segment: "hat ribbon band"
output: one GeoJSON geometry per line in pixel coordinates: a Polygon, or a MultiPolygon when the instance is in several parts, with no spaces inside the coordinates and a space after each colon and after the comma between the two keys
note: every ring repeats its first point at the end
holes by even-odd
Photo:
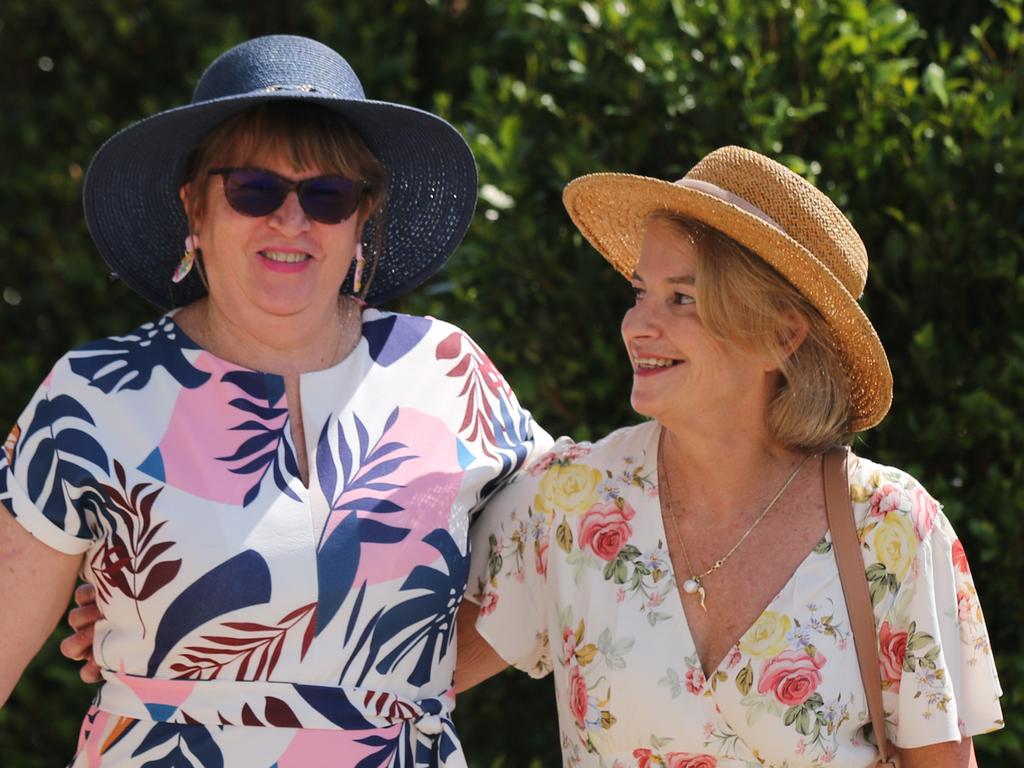
{"type": "Polygon", "coordinates": [[[709,182],[687,178],[683,178],[676,182],[676,185],[706,193],[743,210],[748,213],[759,218],[783,234],[789,236],[784,228],[764,211],[745,199],[727,190],[709,182]]]}

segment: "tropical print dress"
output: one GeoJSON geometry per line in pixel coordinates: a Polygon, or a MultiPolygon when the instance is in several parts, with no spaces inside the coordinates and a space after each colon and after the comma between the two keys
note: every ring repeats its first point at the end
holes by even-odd
{"type": "Polygon", "coordinates": [[[481,501],[551,441],[533,422],[484,353],[458,328],[433,319],[365,310],[360,345],[338,366],[301,376],[302,411],[310,468],[309,488],[299,479],[282,377],[245,369],[209,354],[184,335],[171,314],[122,336],[97,341],[64,355],[42,385],[7,440],[0,463],[0,500],[33,535],[56,550],[84,556],[83,577],[94,584],[105,619],[96,625],[94,652],[106,678],[82,726],[74,768],[164,767],[269,768],[431,766],[455,768],[466,764],[451,723],[455,612],[468,582],[468,523],[481,501]]]}
{"type": "MultiPolygon", "coordinates": [[[[877,755],[864,730],[869,718],[830,538],[827,534],[716,669],[703,673],[688,629],[666,545],[657,485],[658,424],[652,422],[615,432],[596,444],[561,442],[491,500],[472,530],[471,596],[482,605],[477,627],[505,659],[536,678],[554,672],[564,766],[575,768],[737,768],[741,766],[872,766],[877,755]]],[[[998,682],[985,626],[964,551],[939,506],[915,480],[902,471],[851,456],[849,478],[880,642],[880,665],[888,733],[899,747],[922,746],[1001,728],[998,682]]]]}

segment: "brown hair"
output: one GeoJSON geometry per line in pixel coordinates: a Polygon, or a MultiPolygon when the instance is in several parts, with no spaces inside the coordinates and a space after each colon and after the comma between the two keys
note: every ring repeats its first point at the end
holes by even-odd
{"type": "Polygon", "coordinates": [[[848,438],[852,407],[851,385],[834,342],[832,332],[818,311],[778,272],[750,250],[702,222],[667,212],[654,214],[649,220],[665,221],[696,245],[697,258],[696,277],[697,312],[706,330],[717,339],[751,352],[768,353],[780,371],[780,384],[768,407],[765,426],[773,437],[789,447],[818,453],[848,438]],[[804,318],[808,333],[796,349],[792,349],[792,317],[804,318]]]}
{"type": "Polygon", "coordinates": [[[243,165],[267,147],[282,147],[295,170],[317,167],[325,174],[336,174],[366,182],[368,186],[369,218],[373,220],[375,233],[373,254],[367,254],[368,269],[363,279],[361,293],[365,295],[373,279],[382,245],[383,219],[387,189],[387,171],[354,128],[340,115],[319,105],[290,101],[261,104],[243,111],[226,120],[208,133],[192,154],[183,184],[190,184],[185,211],[189,221],[189,230],[204,215],[211,170],[221,166],[243,165]]]}

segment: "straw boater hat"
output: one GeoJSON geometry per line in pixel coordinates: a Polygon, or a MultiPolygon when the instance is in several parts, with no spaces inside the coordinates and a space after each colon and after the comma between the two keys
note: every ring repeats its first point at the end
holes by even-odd
{"type": "MultiPolygon", "coordinates": [[[[276,35],[252,39],[225,52],[208,67],[197,84],[190,104],[163,111],[129,126],[108,140],[97,152],[86,175],[83,192],[86,220],[96,245],[114,273],[138,293],[162,309],[185,306],[207,292],[195,269],[180,285],[170,280],[183,254],[188,225],[178,194],[193,150],[212,129],[236,113],[259,104],[287,100],[322,106],[342,116],[355,128],[387,171],[388,181],[381,252],[365,299],[370,305],[389,300],[413,288],[441,268],[461,240],[471,220],[478,195],[475,160],[462,135],[440,117],[409,106],[367,99],[357,76],[345,59],[324,44],[304,37],[276,35]]],[[[365,226],[363,240],[370,253],[375,239],[372,220],[365,226]]],[[[351,291],[352,273],[341,290],[351,291]]]]}
{"type": "Polygon", "coordinates": [[[775,268],[820,312],[832,331],[835,344],[851,384],[853,407],[850,431],[863,431],[879,423],[888,411],[892,396],[892,379],[887,357],[876,332],[857,302],[865,286],[868,267],[866,248],[852,225],[830,199],[809,182],[773,160],[748,149],[731,146],[715,150],[700,161],[684,178],[674,182],[627,174],[601,173],[576,178],[567,187],[562,198],[572,220],[589,242],[624,276],[632,278],[649,216],[658,212],[676,213],[700,221],[730,237],[775,268]]]}

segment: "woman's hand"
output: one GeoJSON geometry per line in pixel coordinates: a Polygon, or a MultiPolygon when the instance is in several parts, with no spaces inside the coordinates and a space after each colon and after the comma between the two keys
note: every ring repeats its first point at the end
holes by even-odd
{"type": "Polygon", "coordinates": [[[977,764],[971,737],[965,737],[959,742],[948,742],[909,749],[895,748],[900,757],[902,768],[977,768],[977,764]]]}
{"type": "Polygon", "coordinates": [[[458,610],[456,619],[457,635],[457,654],[455,676],[455,692],[460,693],[497,674],[509,666],[476,631],[475,625],[479,612],[479,606],[464,598],[458,610]]]}
{"type": "Polygon", "coordinates": [[[85,662],[79,671],[80,678],[87,683],[96,683],[102,680],[99,665],[94,661],[92,649],[95,622],[104,617],[96,604],[95,588],[90,584],[80,584],[74,592],[74,598],[77,606],[68,613],[68,624],[76,631],[61,642],[60,651],[68,659],[85,662]]]}

